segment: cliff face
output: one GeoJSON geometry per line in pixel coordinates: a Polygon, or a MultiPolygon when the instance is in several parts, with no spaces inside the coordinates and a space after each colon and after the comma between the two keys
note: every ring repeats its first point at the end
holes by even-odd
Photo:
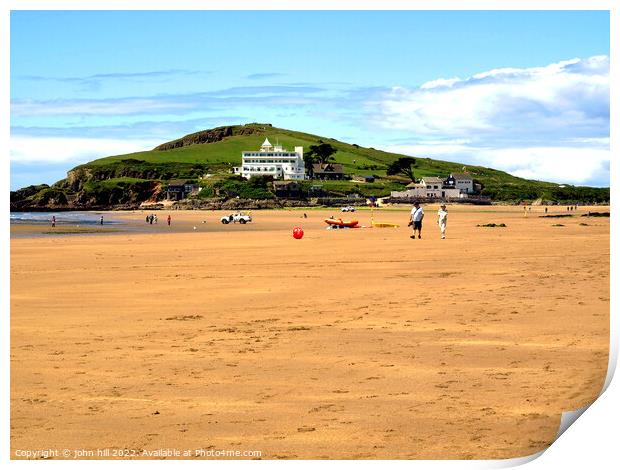
{"type": "Polygon", "coordinates": [[[10,201],[10,211],[82,210],[124,208],[135,208],[145,201],[156,201],[163,196],[162,186],[160,182],[147,180],[127,181],[112,181],[98,182],[74,182],[80,189],[73,191],[69,188],[70,182],[66,187],[42,185],[34,186],[11,192],[10,201]]]}
{"type": "Polygon", "coordinates": [[[69,171],[66,178],[52,185],[33,185],[10,193],[10,211],[79,210],[123,208],[134,208],[146,201],[156,202],[164,197],[164,181],[175,179],[196,181],[207,172],[207,165],[193,162],[150,162],[133,159],[125,159],[104,165],[91,164],[81,165],[69,171]]]}
{"type": "Polygon", "coordinates": [[[198,163],[164,162],[156,163],[133,159],[124,159],[104,166],[92,165],[81,165],[69,171],[66,179],[58,182],[55,186],[75,192],[82,190],[85,184],[89,183],[106,181],[114,179],[168,180],[173,179],[198,179],[208,171],[207,165],[198,163]]]}
{"type": "Polygon", "coordinates": [[[10,196],[10,211],[19,211],[55,209],[64,209],[68,207],[68,198],[63,190],[43,184],[30,186],[16,191],[11,191],[10,196]]]}
{"type": "Polygon", "coordinates": [[[140,181],[138,182],[119,183],[113,186],[105,185],[87,186],[77,193],[72,203],[72,208],[108,208],[116,206],[136,207],[142,202],[155,198],[162,185],[154,181],[140,181]]]}
{"type": "Polygon", "coordinates": [[[197,144],[212,143],[220,141],[228,137],[240,135],[261,134],[271,128],[272,124],[250,124],[246,125],[224,126],[208,130],[193,133],[172,141],[157,146],[154,150],[163,151],[197,144]]]}

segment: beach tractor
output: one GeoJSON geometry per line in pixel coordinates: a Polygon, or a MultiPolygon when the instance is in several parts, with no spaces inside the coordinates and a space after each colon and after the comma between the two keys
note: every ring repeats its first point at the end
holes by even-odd
{"type": "Polygon", "coordinates": [[[249,215],[241,213],[234,213],[227,216],[225,216],[221,217],[221,223],[223,224],[236,223],[245,224],[252,221],[252,217],[249,215]]]}

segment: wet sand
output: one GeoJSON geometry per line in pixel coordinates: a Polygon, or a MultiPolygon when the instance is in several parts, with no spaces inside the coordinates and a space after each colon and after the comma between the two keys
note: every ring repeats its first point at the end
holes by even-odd
{"type": "MultiPolygon", "coordinates": [[[[143,213],[113,213],[141,230],[109,234],[21,237],[11,239],[11,446],[13,458],[17,449],[127,449],[136,451],[166,449],[261,450],[263,459],[326,458],[470,459],[509,458],[532,454],[548,446],[555,438],[562,411],[576,409],[596,399],[606,374],[609,337],[609,218],[541,218],[543,208],[535,208],[525,218],[521,207],[449,207],[448,239],[440,241],[434,206],[426,207],[423,240],[410,240],[406,211],[381,211],[374,219],[403,224],[397,229],[324,230],[322,219],[338,211],[293,211],[253,211],[254,223],[221,226],[218,212],[172,212],[173,226],[165,226],[166,211],[160,212],[158,225],[145,227],[143,213]],[[291,230],[297,224],[306,230],[303,240],[292,239],[291,230]],[[506,223],[506,228],[475,227],[487,223],[506,223]]],[[[369,224],[369,211],[344,216],[369,224]]],[[[552,213],[570,213],[557,208],[552,213]]]]}

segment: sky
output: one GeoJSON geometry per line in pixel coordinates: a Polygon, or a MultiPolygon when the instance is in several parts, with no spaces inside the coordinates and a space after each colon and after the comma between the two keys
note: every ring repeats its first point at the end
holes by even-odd
{"type": "Polygon", "coordinates": [[[11,189],[60,180],[73,166],[100,157],[148,149],[191,132],[223,125],[262,122],[399,153],[493,167],[521,177],[578,185],[609,186],[609,13],[604,11],[401,11],[394,12],[178,11],[12,11],[11,16],[10,72],[11,100],[11,189]]]}

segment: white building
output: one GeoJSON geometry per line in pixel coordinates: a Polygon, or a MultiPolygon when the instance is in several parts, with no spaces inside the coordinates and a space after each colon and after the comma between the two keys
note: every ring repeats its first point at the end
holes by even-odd
{"type": "Polygon", "coordinates": [[[259,151],[242,151],[242,166],[233,168],[234,173],[248,179],[253,176],[270,175],[276,179],[293,180],[302,180],[306,178],[303,156],[303,147],[299,146],[294,148],[294,151],[284,150],[281,145],[273,146],[266,137],[259,151]]]}
{"type": "Polygon", "coordinates": [[[465,193],[470,194],[475,192],[475,187],[473,179],[470,174],[464,173],[453,173],[447,178],[445,183],[447,187],[452,187],[460,190],[465,193]]]}
{"type": "Polygon", "coordinates": [[[404,191],[392,191],[390,196],[394,198],[434,198],[438,199],[459,198],[468,198],[467,194],[460,191],[460,190],[452,188],[439,189],[437,190],[433,189],[429,190],[425,188],[411,188],[404,191]]]}
{"type": "Polygon", "coordinates": [[[466,198],[467,194],[463,190],[452,187],[446,187],[443,179],[436,177],[425,177],[418,183],[410,183],[407,187],[406,191],[391,191],[391,197],[398,198],[435,198],[439,199],[456,198],[466,198]]]}

